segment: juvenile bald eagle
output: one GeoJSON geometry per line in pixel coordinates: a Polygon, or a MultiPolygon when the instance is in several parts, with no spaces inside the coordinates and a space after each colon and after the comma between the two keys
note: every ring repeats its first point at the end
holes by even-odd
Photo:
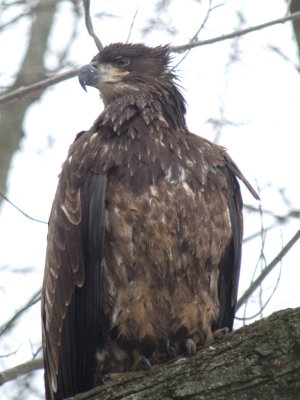
{"type": "Polygon", "coordinates": [[[214,331],[224,327],[232,328],[236,302],[241,259],[242,227],[242,201],[237,177],[241,180],[257,199],[257,194],[244,177],[225,149],[189,132],[185,122],[185,102],[175,82],[175,75],[169,67],[169,47],[148,48],[141,44],[117,44],[108,45],[87,65],[80,70],[79,77],[82,86],[90,85],[99,89],[105,108],[90,129],[77,135],[62,169],[50,217],[46,261],[42,297],[42,321],[46,395],[46,399],[63,399],[89,389],[101,381],[106,374],[139,369],[160,359],[165,354],[193,354],[197,347],[212,340],[214,331]]]}

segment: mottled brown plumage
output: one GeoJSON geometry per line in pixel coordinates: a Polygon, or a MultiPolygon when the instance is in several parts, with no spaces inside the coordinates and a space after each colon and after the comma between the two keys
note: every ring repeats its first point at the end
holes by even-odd
{"type": "Polygon", "coordinates": [[[47,399],[62,399],[88,389],[99,382],[104,374],[142,368],[146,358],[158,362],[170,347],[180,354],[212,340],[214,330],[225,327],[232,329],[237,292],[241,258],[242,226],[242,201],[237,178],[241,179],[256,198],[255,192],[223,148],[189,132],[185,124],[185,107],[184,100],[174,81],[175,77],[168,67],[169,47],[148,48],[142,45],[114,44],[103,49],[88,66],[83,67],[79,75],[82,84],[98,87],[106,108],[90,129],[77,135],[63,166],[49,221],[48,243],[42,300],[42,316],[46,395],[47,399]]]}

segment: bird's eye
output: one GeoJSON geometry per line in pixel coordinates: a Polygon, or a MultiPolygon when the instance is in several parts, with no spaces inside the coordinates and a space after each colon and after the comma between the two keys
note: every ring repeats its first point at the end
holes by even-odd
{"type": "Polygon", "coordinates": [[[95,60],[91,60],[93,61],[89,64],[96,69],[98,68],[98,64],[95,60]]]}
{"type": "Polygon", "coordinates": [[[126,66],[130,64],[130,59],[126,57],[122,56],[117,57],[114,61],[115,61],[115,65],[120,66],[126,66]]]}

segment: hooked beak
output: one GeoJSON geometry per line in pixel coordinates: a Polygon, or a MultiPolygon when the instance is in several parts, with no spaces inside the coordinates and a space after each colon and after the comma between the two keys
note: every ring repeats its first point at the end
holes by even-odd
{"type": "Polygon", "coordinates": [[[87,91],[86,86],[90,86],[97,87],[99,76],[99,70],[91,64],[87,64],[80,68],[78,72],[78,77],[80,84],[85,91],[87,91]]]}

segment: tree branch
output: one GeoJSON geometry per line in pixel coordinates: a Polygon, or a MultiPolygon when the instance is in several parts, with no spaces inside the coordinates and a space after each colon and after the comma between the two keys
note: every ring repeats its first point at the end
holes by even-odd
{"type": "Polygon", "coordinates": [[[43,361],[42,357],[37,359],[31,360],[12,368],[0,372],[0,386],[21,376],[25,374],[28,374],[35,371],[43,368],[43,361]]]}
{"type": "Polygon", "coordinates": [[[41,289],[39,289],[29,300],[25,305],[14,314],[12,318],[11,318],[4,324],[0,327],[0,336],[1,336],[9,330],[20,316],[27,310],[32,306],[37,303],[40,299],[41,289]]]}
{"type": "Polygon", "coordinates": [[[189,49],[197,47],[211,44],[230,39],[240,36],[272,26],[290,21],[299,20],[300,18],[300,11],[274,20],[270,21],[251,27],[232,32],[228,34],[205,40],[200,41],[196,41],[192,43],[188,43],[183,45],[171,47],[172,52],[180,53],[189,49]]]}
{"type": "Polygon", "coordinates": [[[93,37],[95,43],[99,51],[102,50],[103,46],[100,40],[95,33],[93,27],[89,9],[90,9],[90,0],[83,0],[84,9],[85,19],[85,24],[88,32],[91,37],[93,37]]]}
{"type": "MultiPolygon", "coordinates": [[[[300,355],[300,339],[298,333],[300,329],[300,308],[280,311],[263,320],[255,322],[229,334],[221,340],[198,350],[195,356],[188,358],[179,358],[163,364],[153,366],[151,372],[144,371],[120,374],[119,378],[81,394],[74,396],[72,400],[138,400],[146,399],[151,400],[203,399],[208,400],[251,400],[257,397],[261,400],[278,399],[295,399],[299,397],[300,355]]],[[[41,358],[20,365],[0,373],[0,385],[16,378],[23,374],[32,372],[44,366],[41,358]]]]}
{"type": "Polygon", "coordinates": [[[300,329],[300,308],[293,310],[289,309],[275,313],[270,317],[234,331],[218,342],[200,349],[194,357],[178,359],[161,365],[154,366],[150,373],[145,372],[127,373],[109,383],[95,388],[88,392],[73,396],[72,400],[115,400],[119,399],[136,400],[170,400],[195,399],[216,400],[245,400],[294,399],[299,398],[300,354],[300,341],[298,333],[300,329]]]}
{"type": "Polygon", "coordinates": [[[36,222],[42,223],[47,225],[49,224],[45,221],[40,220],[30,216],[17,206],[10,200],[9,200],[7,196],[5,196],[1,191],[0,193],[0,197],[2,198],[18,211],[24,216],[29,219],[35,222],[36,222]]]}
{"type": "MultiPolygon", "coordinates": [[[[171,47],[171,51],[175,53],[180,53],[186,50],[198,47],[215,43],[222,41],[227,40],[253,32],[262,29],[278,24],[300,19],[300,12],[297,12],[290,15],[252,27],[230,33],[231,34],[224,35],[209,39],[201,41],[190,42],[186,44],[179,46],[175,46],[171,47]]],[[[41,81],[31,85],[24,87],[19,88],[4,95],[0,97],[0,106],[17,99],[23,98],[35,92],[44,91],[48,87],[70,78],[72,78],[76,76],[78,72],[78,69],[74,69],[41,81]]]]}
{"type": "MultiPolygon", "coordinates": [[[[21,102],[16,102],[12,105],[7,105],[5,101],[1,110],[0,129],[0,146],[1,150],[0,165],[0,189],[4,194],[6,191],[8,173],[13,155],[19,147],[19,144],[24,135],[22,125],[24,117],[29,106],[33,104],[39,97],[40,93],[36,90],[34,82],[42,79],[45,75],[43,64],[44,56],[47,48],[48,38],[52,25],[57,4],[57,1],[51,0],[46,1],[48,7],[43,7],[44,1],[41,0],[34,3],[38,4],[32,10],[32,14],[28,45],[23,61],[17,73],[17,77],[12,87],[12,91],[22,86],[33,86],[35,88],[27,93],[31,95],[21,102]]],[[[0,197],[0,204],[2,199],[0,197]]]]}
{"type": "Polygon", "coordinates": [[[266,277],[273,269],[277,264],[284,257],[297,241],[300,237],[300,230],[297,231],[297,232],[289,242],[284,247],[267,267],[265,267],[260,275],[244,293],[238,301],[236,306],[236,310],[237,312],[240,308],[254,292],[260,285],[262,282],[266,277]]]}
{"type": "Polygon", "coordinates": [[[45,79],[33,84],[27,86],[23,86],[0,97],[0,106],[14,100],[23,98],[34,92],[42,92],[49,87],[56,84],[71,78],[76,77],[79,69],[74,69],[67,71],[49,78],[45,79]]]}

